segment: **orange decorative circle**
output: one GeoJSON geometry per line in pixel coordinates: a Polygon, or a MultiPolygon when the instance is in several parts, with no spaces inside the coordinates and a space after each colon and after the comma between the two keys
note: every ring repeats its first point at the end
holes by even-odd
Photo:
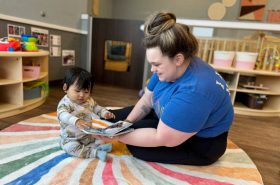
{"type": "Polygon", "coordinates": [[[223,0],[223,4],[225,7],[229,7],[233,6],[236,2],[236,0],[223,0]]]}

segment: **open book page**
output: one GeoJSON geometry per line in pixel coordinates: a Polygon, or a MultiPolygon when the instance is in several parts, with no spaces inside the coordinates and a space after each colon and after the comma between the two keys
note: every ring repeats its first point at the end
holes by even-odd
{"type": "Polygon", "coordinates": [[[97,119],[93,119],[92,122],[92,127],[90,127],[82,129],[80,130],[87,134],[99,135],[111,137],[130,132],[134,130],[133,128],[128,128],[133,124],[128,122],[123,121],[119,121],[115,123],[110,122],[105,120],[97,119]]]}

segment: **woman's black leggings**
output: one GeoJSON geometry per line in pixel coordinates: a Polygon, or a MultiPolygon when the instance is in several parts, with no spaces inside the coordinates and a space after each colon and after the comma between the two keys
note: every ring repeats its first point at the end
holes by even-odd
{"type": "MultiPolygon", "coordinates": [[[[210,138],[204,138],[196,136],[192,136],[192,137],[183,143],[175,147],[142,147],[127,145],[127,147],[133,156],[146,161],[150,161],[163,163],[174,164],[197,165],[208,165],[213,163],[219,159],[224,153],[226,149],[227,143],[227,138],[228,132],[225,132],[220,135],[210,138]]],[[[134,123],[132,127],[136,129],[141,128],[157,128],[158,123],[159,121],[155,113],[153,111],[143,119],[134,123]]],[[[114,110],[110,110],[116,115],[116,119],[111,121],[124,120],[131,111],[133,107],[126,107],[126,108],[114,110]]]]}

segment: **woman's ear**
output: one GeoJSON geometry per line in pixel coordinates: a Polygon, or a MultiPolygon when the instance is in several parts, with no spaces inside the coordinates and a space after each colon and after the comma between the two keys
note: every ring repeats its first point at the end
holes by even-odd
{"type": "Polygon", "coordinates": [[[63,91],[66,92],[67,90],[67,84],[65,82],[63,85],[63,91]]]}
{"type": "Polygon", "coordinates": [[[181,53],[179,53],[175,55],[175,62],[177,66],[180,66],[184,63],[185,59],[184,55],[181,53]]]}

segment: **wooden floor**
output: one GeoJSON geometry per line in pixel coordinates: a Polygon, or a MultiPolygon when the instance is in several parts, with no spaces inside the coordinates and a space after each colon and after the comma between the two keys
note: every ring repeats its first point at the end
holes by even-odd
{"type": "MultiPolygon", "coordinates": [[[[280,185],[280,118],[266,118],[239,116],[235,116],[235,119],[230,131],[229,137],[234,142],[248,154],[257,166],[262,176],[265,185],[280,185]]],[[[138,91],[99,85],[94,86],[93,94],[94,98],[101,106],[125,106],[132,105],[138,100],[138,91]]],[[[37,108],[19,115],[6,118],[0,120],[0,129],[1,129],[25,119],[46,113],[56,111],[56,107],[58,102],[64,94],[60,86],[50,86],[50,95],[45,103],[41,106],[37,108]]]]}

